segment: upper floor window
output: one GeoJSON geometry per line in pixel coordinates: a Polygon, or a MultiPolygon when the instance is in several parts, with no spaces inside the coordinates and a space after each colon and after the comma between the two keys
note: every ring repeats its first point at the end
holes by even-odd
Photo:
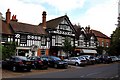
{"type": "Polygon", "coordinates": [[[97,45],[98,46],[100,46],[100,42],[98,40],[97,45]]]}
{"type": "Polygon", "coordinates": [[[63,24],[68,24],[66,20],[64,20],[60,23],[63,24]]]}
{"type": "Polygon", "coordinates": [[[109,47],[109,43],[107,41],[106,43],[106,47],[109,47]]]}
{"type": "Polygon", "coordinates": [[[84,40],[84,36],[82,35],[80,35],[79,38],[79,40],[84,40]]]}
{"type": "Polygon", "coordinates": [[[20,38],[20,43],[24,43],[23,44],[27,43],[27,36],[25,35],[21,35],[20,38]]]}
{"type": "Polygon", "coordinates": [[[102,47],[104,47],[104,41],[102,41],[102,47]]]}
{"type": "Polygon", "coordinates": [[[46,45],[46,38],[44,37],[42,37],[41,41],[41,45],[44,46],[46,45]]]}
{"type": "Polygon", "coordinates": [[[56,36],[55,41],[55,43],[62,43],[62,36],[56,36]]]}
{"type": "Polygon", "coordinates": [[[94,41],[94,37],[93,36],[89,39],[92,41],[94,41]]]}

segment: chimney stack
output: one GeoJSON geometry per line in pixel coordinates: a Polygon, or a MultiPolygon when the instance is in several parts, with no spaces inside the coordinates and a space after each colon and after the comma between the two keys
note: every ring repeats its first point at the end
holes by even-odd
{"type": "Polygon", "coordinates": [[[17,21],[15,22],[19,21],[16,19],[16,15],[13,15],[11,20],[13,21],[17,21]]]}
{"type": "Polygon", "coordinates": [[[42,25],[45,30],[46,28],[46,15],[47,15],[45,11],[43,11],[42,18],[42,25]]]}
{"type": "Polygon", "coordinates": [[[10,23],[11,13],[9,8],[6,13],[6,21],[8,25],[10,23]]]}

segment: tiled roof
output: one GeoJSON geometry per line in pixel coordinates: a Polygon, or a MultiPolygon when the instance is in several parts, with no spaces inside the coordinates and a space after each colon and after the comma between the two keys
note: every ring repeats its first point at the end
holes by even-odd
{"type": "Polygon", "coordinates": [[[109,39],[110,37],[107,36],[101,32],[96,30],[91,30],[92,32],[92,34],[93,32],[96,37],[105,38],[109,39]]]}
{"type": "MultiPolygon", "coordinates": [[[[56,29],[54,28],[58,26],[58,25],[63,19],[66,15],[64,16],[62,16],[48,21],[46,23],[47,28],[56,29]]],[[[42,26],[42,23],[38,24],[42,26]]]]}
{"type": "Polygon", "coordinates": [[[2,19],[2,26],[0,26],[1,29],[2,27],[2,29],[1,33],[4,34],[13,34],[11,30],[10,31],[10,27],[8,23],[7,25],[5,20],[4,22],[2,19]]]}
{"type": "Polygon", "coordinates": [[[14,32],[19,32],[30,33],[38,35],[39,34],[46,34],[46,33],[42,26],[33,25],[19,22],[13,21],[11,21],[10,24],[14,32]]]}

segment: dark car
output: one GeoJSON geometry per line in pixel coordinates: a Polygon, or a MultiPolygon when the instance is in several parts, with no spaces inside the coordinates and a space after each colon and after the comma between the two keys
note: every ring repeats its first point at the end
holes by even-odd
{"type": "Polygon", "coordinates": [[[107,63],[108,64],[112,62],[112,59],[108,56],[102,56],[99,58],[102,63],[107,63]]]}
{"type": "Polygon", "coordinates": [[[10,58],[3,61],[2,62],[2,68],[11,69],[9,70],[16,71],[21,71],[26,70],[27,71],[31,71],[32,66],[33,62],[25,57],[23,56],[14,56],[10,57],[10,58]]]}
{"type": "Polygon", "coordinates": [[[62,60],[58,57],[52,56],[41,56],[44,57],[48,58],[48,64],[50,67],[61,68],[68,68],[68,63],[66,61],[62,60]]]}
{"type": "Polygon", "coordinates": [[[43,57],[34,56],[29,58],[31,59],[29,60],[33,60],[33,64],[34,62],[33,68],[38,69],[47,69],[48,67],[48,59],[43,57]]]}

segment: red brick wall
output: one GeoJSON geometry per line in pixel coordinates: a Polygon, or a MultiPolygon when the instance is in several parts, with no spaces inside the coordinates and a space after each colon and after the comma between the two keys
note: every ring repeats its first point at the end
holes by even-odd
{"type": "Polygon", "coordinates": [[[104,43],[104,47],[106,47],[107,45],[106,44],[108,41],[108,45],[109,47],[110,45],[110,39],[101,38],[97,37],[98,41],[99,41],[99,45],[102,46],[102,40],[104,43]]]}

